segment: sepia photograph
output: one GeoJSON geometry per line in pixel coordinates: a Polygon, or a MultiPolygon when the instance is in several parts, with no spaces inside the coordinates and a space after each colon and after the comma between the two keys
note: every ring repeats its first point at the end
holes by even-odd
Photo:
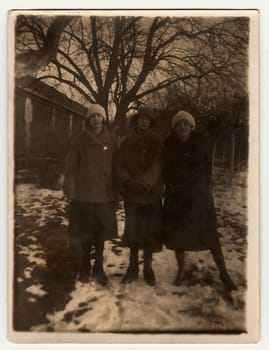
{"type": "Polygon", "coordinates": [[[259,16],[256,10],[167,10],[121,11],[95,10],[65,11],[11,10],[8,19],[9,43],[8,53],[9,77],[9,337],[14,342],[48,342],[54,339],[102,343],[109,333],[109,341],[130,335],[132,343],[142,335],[145,342],[155,342],[163,336],[171,343],[223,342],[257,342],[259,331],[259,307],[258,138],[259,109],[258,104],[258,30],[259,16]]]}

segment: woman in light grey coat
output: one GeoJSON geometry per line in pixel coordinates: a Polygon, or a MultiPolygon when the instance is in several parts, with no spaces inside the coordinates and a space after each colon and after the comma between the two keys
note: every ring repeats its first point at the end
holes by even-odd
{"type": "Polygon", "coordinates": [[[106,115],[103,107],[99,105],[93,105],[88,110],[85,126],[85,131],[79,135],[71,146],[66,165],[64,191],[70,201],[69,228],[72,244],[80,248],[81,255],[79,270],[79,279],[83,282],[87,282],[91,274],[90,256],[91,250],[94,245],[95,251],[95,262],[93,268],[93,275],[98,283],[104,285],[108,282],[103,267],[103,257],[104,241],[117,237],[117,228],[115,212],[115,202],[117,198],[117,194],[115,176],[114,170],[118,151],[116,141],[112,134],[105,128],[105,119],[106,115]]]}

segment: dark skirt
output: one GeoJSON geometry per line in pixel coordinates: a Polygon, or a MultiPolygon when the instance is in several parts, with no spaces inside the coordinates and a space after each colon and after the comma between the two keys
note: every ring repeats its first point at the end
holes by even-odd
{"type": "Polygon", "coordinates": [[[93,242],[101,241],[110,240],[117,237],[117,224],[116,219],[115,208],[114,203],[100,203],[78,202],[71,202],[70,206],[69,221],[69,230],[71,238],[78,239],[87,242],[93,242]]]}
{"type": "Polygon", "coordinates": [[[164,243],[168,249],[183,251],[186,250],[193,251],[213,249],[220,247],[220,243],[217,228],[215,208],[211,191],[208,185],[203,183],[201,183],[192,187],[193,188],[176,186],[173,188],[167,188],[164,203],[164,243]]]}
{"type": "Polygon", "coordinates": [[[152,250],[150,251],[154,252],[158,252],[162,250],[162,239],[161,235],[162,223],[162,205],[161,201],[157,201],[159,202],[148,204],[136,204],[125,202],[124,205],[126,218],[125,225],[124,233],[122,239],[122,245],[130,247],[138,246],[139,248],[152,250]]]}

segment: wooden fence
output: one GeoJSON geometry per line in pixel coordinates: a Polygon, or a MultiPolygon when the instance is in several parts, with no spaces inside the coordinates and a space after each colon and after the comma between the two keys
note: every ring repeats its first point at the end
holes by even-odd
{"type": "Polygon", "coordinates": [[[71,139],[77,134],[84,129],[84,108],[79,106],[52,88],[47,86],[45,88],[43,83],[38,83],[41,89],[34,90],[33,88],[17,87],[15,97],[14,134],[14,148],[15,174],[19,180],[21,173],[31,172],[38,180],[43,185],[49,185],[54,183],[63,171],[65,158],[68,151],[71,139]],[[54,92],[54,98],[50,95],[54,92]],[[48,97],[48,91],[51,93],[48,97]]]}

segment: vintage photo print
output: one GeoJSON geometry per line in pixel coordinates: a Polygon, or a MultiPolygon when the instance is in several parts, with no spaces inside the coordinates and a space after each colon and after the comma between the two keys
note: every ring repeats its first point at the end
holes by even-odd
{"type": "Polygon", "coordinates": [[[8,30],[9,34],[9,283],[9,338],[13,342],[142,343],[254,343],[259,340],[259,315],[258,132],[258,51],[258,11],[250,10],[85,11],[14,10],[9,12],[8,30]]]}

